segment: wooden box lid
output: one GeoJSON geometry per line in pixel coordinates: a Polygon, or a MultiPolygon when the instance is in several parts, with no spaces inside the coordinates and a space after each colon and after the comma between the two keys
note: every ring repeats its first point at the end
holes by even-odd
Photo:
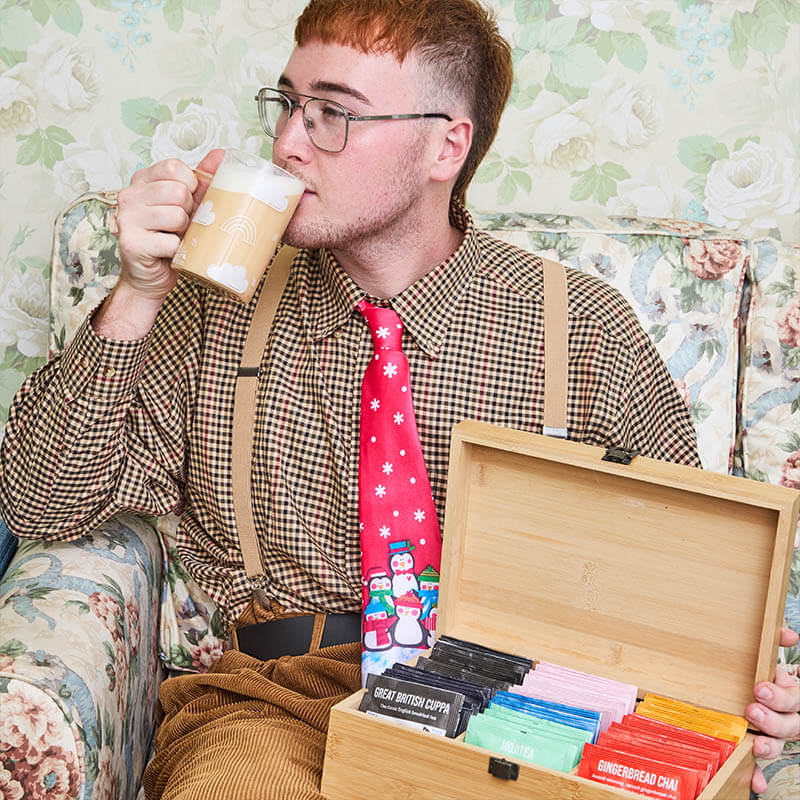
{"type": "Polygon", "coordinates": [[[739,715],[751,699],[754,682],[773,677],[800,496],[799,491],[640,457],[625,465],[603,461],[604,449],[476,422],[463,422],[453,429],[445,520],[438,631],[445,634],[635,684],[642,692],[651,691],[739,715]]]}

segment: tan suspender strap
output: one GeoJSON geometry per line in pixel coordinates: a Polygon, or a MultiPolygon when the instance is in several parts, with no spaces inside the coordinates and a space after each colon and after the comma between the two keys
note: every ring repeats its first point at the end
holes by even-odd
{"type": "Polygon", "coordinates": [[[566,271],[560,263],[542,258],[544,282],[544,358],[545,362],[544,385],[544,435],[561,438],[567,438],[567,387],[568,365],[568,313],[566,271]]]}
{"type": "Polygon", "coordinates": [[[263,573],[260,551],[254,523],[251,480],[252,450],[254,438],[255,410],[263,355],[277,307],[287,282],[291,264],[297,252],[296,248],[283,246],[276,255],[266,277],[254,311],[243,350],[235,387],[232,433],[232,489],[235,520],[246,573],[249,578],[263,573]]]}

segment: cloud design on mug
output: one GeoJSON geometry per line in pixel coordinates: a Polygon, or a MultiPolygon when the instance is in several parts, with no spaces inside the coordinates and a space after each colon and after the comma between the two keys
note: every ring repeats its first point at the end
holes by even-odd
{"type": "Polygon", "coordinates": [[[233,265],[230,263],[226,262],[221,264],[212,264],[208,266],[206,271],[209,278],[214,281],[229,288],[238,293],[242,293],[247,290],[249,283],[245,266],[241,265],[233,265]]]}
{"type": "Polygon", "coordinates": [[[215,214],[213,210],[213,205],[211,201],[204,201],[198,207],[192,219],[192,221],[201,225],[208,226],[214,223],[215,219],[215,214]]]}

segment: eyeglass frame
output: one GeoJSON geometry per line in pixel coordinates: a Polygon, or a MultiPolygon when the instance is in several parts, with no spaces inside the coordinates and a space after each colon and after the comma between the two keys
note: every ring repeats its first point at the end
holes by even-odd
{"type": "Polygon", "coordinates": [[[262,130],[266,135],[275,140],[281,137],[268,131],[264,118],[261,112],[262,93],[266,91],[275,92],[286,100],[289,104],[289,114],[287,120],[287,124],[298,109],[302,111],[303,126],[312,145],[320,151],[330,153],[338,153],[344,150],[349,138],[349,122],[354,121],[377,121],[440,118],[451,122],[453,117],[441,112],[369,115],[355,115],[340,103],[329,99],[271,87],[262,87],[254,98],[257,103],[262,130]],[[305,107],[312,100],[327,102],[342,109],[345,124],[344,141],[342,147],[337,150],[332,150],[321,147],[315,142],[306,124],[305,107]],[[292,96],[306,99],[302,104],[295,101],[292,96]]]}

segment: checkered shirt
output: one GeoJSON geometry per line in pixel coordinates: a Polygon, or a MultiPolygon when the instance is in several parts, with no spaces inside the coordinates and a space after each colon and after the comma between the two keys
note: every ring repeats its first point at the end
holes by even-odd
{"type": "MultiPolygon", "coordinates": [[[[10,528],[21,536],[67,539],[78,538],[120,509],[159,515],[180,508],[179,551],[187,570],[217,603],[228,625],[238,617],[251,596],[236,533],[231,487],[231,432],[235,376],[255,301],[247,307],[184,280],[169,295],[149,336],[137,342],[110,341],[95,334],[87,320],[66,350],[27,380],[12,405],[0,456],[0,509],[10,528]]],[[[259,390],[253,457],[254,514],[265,572],[260,582],[268,595],[290,611],[356,612],[361,607],[357,480],[361,378],[373,351],[371,332],[355,305],[365,296],[327,251],[299,251],[268,340],[259,390]]],[[[456,422],[469,418],[541,433],[543,410],[543,338],[541,259],[475,229],[466,210],[454,205],[450,220],[466,233],[457,252],[389,302],[404,322],[403,347],[408,357],[419,432],[440,522],[444,512],[450,432],[456,422]]],[[[672,379],[630,307],[617,291],[592,276],[568,269],[569,315],[568,438],[592,444],[632,447],[651,457],[699,466],[693,426],[672,379]]]]}

